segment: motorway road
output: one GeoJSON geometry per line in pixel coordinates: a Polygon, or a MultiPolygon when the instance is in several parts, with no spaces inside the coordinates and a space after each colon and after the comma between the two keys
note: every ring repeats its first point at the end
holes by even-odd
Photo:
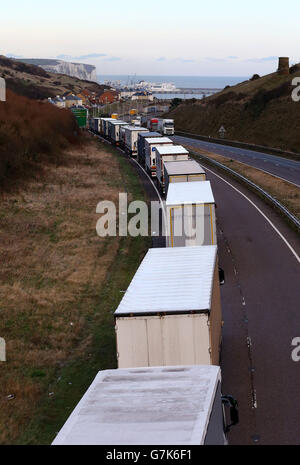
{"type": "MultiPolygon", "coordinates": [[[[300,255],[300,239],[272,209],[243,187],[229,179],[209,172],[207,167],[207,177],[211,182],[217,204],[218,242],[220,264],[225,272],[226,283],[221,289],[224,326],[223,331],[222,363],[223,393],[232,394],[239,400],[240,422],[229,434],[229,443],[237,445],[265,444],[300,444],[300,363],[293,362],[291,356],[292,349],[291,342],[294,337],[300,337],[300,265],[299,260],[267,220],[242,194],[243,192],[261,210],[285,238],[296,254],[300,255]]],[[[139,167],[132,161],[135,166],[150,199],[157,200],[157,193],[139,167]]],[[[154,238],[153,247],[164,247],[164,239],[154,238]]]]}
{"type": "Polygon", "coordinates": [[[175,136],[171,138],[179,144],[191,146],[197,148],[201,148],[215,153],[244,163],[268,172],[269,173],[300,186],[300,162],[293,160],[260,152],[213,143],[181,136],[175,136]]]}
{"type": "Polygon", "coordinates": [[[230,444],[300,444],[300,363],[293,362],[291,358],[291,342],[294,337],[300,336],[300,263],[284,241],[266,219],[241,193],[244,192],[247,197],[254,202],[284,236],[296,253],[300,256],[300,243],[299,236],[291,230],[278,215],[254,195],[229,179],[229,185],[210,171],[207,177],[211,182],[217,204],[218,242],[220,264],[225,271],[226,283],[221,289],[224,326],[222,356],[223,392],[232,394],[239,400],[240,410],[240,424],[232,430],[229,436],[230,444]],[[240,192],[236,191],[230,186],[235,186],[240,192]]]}

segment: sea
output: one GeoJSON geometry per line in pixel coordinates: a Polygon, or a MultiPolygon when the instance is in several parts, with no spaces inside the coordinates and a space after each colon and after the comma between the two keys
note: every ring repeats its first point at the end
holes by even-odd
{"type": "MultiPolygon", "coordinates": [[[[222,89],[228,85],[232,86],[249,79],[251,76],[238,77],[234,76],[183,76],[163,75],[165,76],[157,75],[136,75],[132,76],[126,75],[98,75],[98,83],[103,84],[105,80],[113,82],[120,81],[120,85],[133,85],[141,81],[145,81],[155,83],[173,83],[177,88],[184,89],[222,89]]],[[[195,98],[200,99],[204,97],[202,92],[191,94],[184,90],[182,94],[152,94],[159,99],[168,99],[179,98],[186,99],[195,98]]]]}

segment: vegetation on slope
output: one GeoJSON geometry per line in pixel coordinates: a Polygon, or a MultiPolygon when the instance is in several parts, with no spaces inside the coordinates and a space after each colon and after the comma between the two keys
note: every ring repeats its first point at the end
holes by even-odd
{"type": "Polygon", "coordinates": [[[291,95],[293,90],[292,81],[294,77],[300,77],[300,70],[298,66],[293,66],[290,70],[290,75],[280,75],[275,73],[262,77],[256,77],[232,87],[228,86],[221,92],[205,99],[196,101],[194,99],[177,104],[169,114],[175,121],[176,128],[206,136],[218,138],[221,125],[225,127],[227,139],[267,146],[296,152],[300,152],[300,102],[293,102],[291,95]]]}
{"type": "Polygon", "coordinates": [[[8,90],[6,102],[0,102],[0,188],[8,188],[11,184],[24,177],[32,175],[38,170],[40,162],[44,160],[50,161],[58,163],[62,150],[72,144],[78,143],[80,139],[77,123],[71,111],[59,109],[49,103],[44,103],[19,96],[8,90]]]}
{"type": "Polygon", "coordinates": [[[78,93],[85,89],[101,94],[107,86],[100,85],[97,83],[83,80],[62,74],[50,73],[38,66],[11,59],[0,55],[0,76],[6,79],[7,88],[20,95],[36,99],[44,99],[58,95],[62,95],[67,92],[78,93]]]}
{"type": "Polygon", "coordinates": [[[24,184],[22,191],[3,193],[0,209],[1,270],[0,297],[0,336],[7,340],[7,362],[0,363],[0,444],[49,444],[53,439],[92,381],[98,371],[116,367],[116,349],[113,313],[120,301],[149,245],[149,238],[143,237],[98,237],[96,233],[96,223],[100,215],[95,212],[98,202],[108,199],[117,203],[120,186],[123,192],[128,192],[128,200],[139,199],[144,200],[144,191],[135,170],[120,153],[104,144],[95,141],[67,151],[63,163],[56,167],[52,164],[45,164],[43,171],[38,178],[24,184]]]}

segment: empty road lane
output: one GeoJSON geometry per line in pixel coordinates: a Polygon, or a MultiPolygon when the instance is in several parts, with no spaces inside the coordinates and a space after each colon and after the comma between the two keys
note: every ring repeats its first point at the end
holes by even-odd
{"type": "Polygon", "coordinates": [[[193,147],[207,150],[215,153],[244,163],[272,174],[297,185],[300,187],[300,162],[298,161],[287,159],[282,157],[240,148],[217,144],[181,136],[174,136],[172,138],[175,142],[193,147]]]}

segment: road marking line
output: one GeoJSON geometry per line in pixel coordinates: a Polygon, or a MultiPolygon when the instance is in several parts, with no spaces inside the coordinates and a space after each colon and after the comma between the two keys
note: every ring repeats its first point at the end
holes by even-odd
{"type": "Polygon", "coordinates": [[[265,219],[279,236],[290,250],[295,257],[299,264],[300,262],[300,258],[297,253],[291,245],[287,240],[276,227],[272,222],[262,211],[253,201],[242,192],[222,177],[214,172],[210,169],[206,167],[204,168],[207,169],[207,170],[227,184],[246,199],[265,219]]]}

